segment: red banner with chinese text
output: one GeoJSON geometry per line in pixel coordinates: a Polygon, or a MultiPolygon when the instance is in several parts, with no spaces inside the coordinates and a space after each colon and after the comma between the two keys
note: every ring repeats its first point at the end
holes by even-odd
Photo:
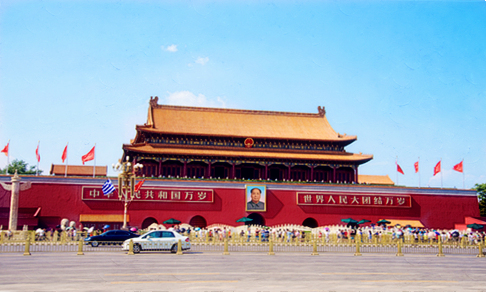
{"type": "MultiPolygon", "coordinates": [[[[176,202],[189,203],[212,203],[214,200],[214,194],[213,190],[203,189],[188,189],[174,188],[154,187],[144,188],[134,194],[133,202],[168,202],[172,203],[176,202]]],[[[86,186],[82,188],[82,200],[111,201],[118,201],[119,199],[115,192],[110,194],[104,195],[100,186],[86,186]]]]}
{"type": "Polygon", "coordinates": [[[404,208],[411,208],[411,196],[407,195],[387,195],[365,194],[349,194],[327,193],[305,192],[297,192],[297,205],[313,205],[334,206],[363,207],[381,207],[404,208]]]}

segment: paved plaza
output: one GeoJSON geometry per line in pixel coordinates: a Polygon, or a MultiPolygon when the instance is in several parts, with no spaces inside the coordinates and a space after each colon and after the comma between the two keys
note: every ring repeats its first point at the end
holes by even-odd
{"type": "Polygon", "coordinates": [[[486,291],[486,259],[463,255],[449,255],[445,257],[437,257],[433,255],[407,255],[400,257],[388,254],[367,254],[357,257],[350,254],[337,254],[325,253],[315,256],[305,253],[281,253],[271,257],[265,253],[248,253],[236,252],[226,256],[219,253],[204,253],[192,252],[181,255],[166,253],[145,253],[129,256],[120,252],[90,252],[78,257],[75,253],[57,252],[44,252],[26,256],[16,253],[8,253],[0,254],[0,291],[125,291],[129,292],[195,291],[323,291],[486,291]]]}

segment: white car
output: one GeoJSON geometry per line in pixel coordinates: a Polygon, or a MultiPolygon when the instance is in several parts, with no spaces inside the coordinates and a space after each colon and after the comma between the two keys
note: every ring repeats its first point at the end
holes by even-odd
{"type": "Polygon", "coordinates": [[[170,250],[172,253],[176,253],[178,248],[178,241],[181,240],[181,250],[190,250],[191,244],[189,238],[178,233],[174,231],[163,230],[154,230],[156,231],[151,231],[141,236],[124,241],[122,246],[122,250],[127,251],[129,250],[129,244],[130,240],[133,240],[133,252],[138,253],[141,251],[170,250]]]}

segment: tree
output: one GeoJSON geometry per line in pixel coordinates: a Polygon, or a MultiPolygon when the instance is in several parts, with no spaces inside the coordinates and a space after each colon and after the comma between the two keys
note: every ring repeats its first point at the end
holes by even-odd
{"type": "MultiPolygon", "coordinates": [[[[10,174],[14,174],[16,169],[19,175],[20,174],[36,174],[36,167],[31,165],[30,169],[25,161],[16,159],[15,158],[8,166],[3,169],[0,169],[0,174],[6,174],[6,170],[8,169],[8,173],[10,174]]],[[[39,174],[41,174],[43,170],[39,170],[39,174]]]]}
{"type": "Polygon", "coordinates": [[[479,204],[480,214],[482,216],[486,216],[486,183],[482,183],[484,184],[476,184],[474,189],[477,191],[478,195],[479,204]]]}

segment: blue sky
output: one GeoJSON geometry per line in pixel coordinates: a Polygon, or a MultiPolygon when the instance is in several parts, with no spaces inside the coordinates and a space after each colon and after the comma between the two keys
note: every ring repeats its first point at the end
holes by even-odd
{"type": "MultiPolygon", "coordinates": [[[[329,122],[337,132],[358,136],[358,140],[345,149],[350,152],[374,154],[374,159],[359,168],[361,174],[389,175],[392,180],[397,181],[395,161],[396,157],[406,175],[398,175],[398,185],[418,186],[419,176],[412,166],[420,157],[420,186],[441,187],[441,176],[433,176],[434,165],[442,159],[442,186],[462,188],[463,175],[451,169],[464,158],[466,189],[486,181],[486,140],[484,132],[486,123],[486,1],[172,1],[5,1],[0,3],[0,148],[4,147],[10,139],[10,161],[21,158],[31,165],[36,165],[35,150],[40,140],[41,168],[47,175],[52,164],[61,164],[62,151],[69,141],[68,164],[81,164],[81,157],[96,144],[96,165],[109,165],[109,175],[117,174],[110,167],[122,156],[122,144],[135,137],[135,125],[145,123],[150,96],[159,96],[159,103],[265,110],[317,113],[317,106],[325,106],[329,122]]],[[[4,167],[8,159],[0,154],[0,167],[4,167]]]]}

